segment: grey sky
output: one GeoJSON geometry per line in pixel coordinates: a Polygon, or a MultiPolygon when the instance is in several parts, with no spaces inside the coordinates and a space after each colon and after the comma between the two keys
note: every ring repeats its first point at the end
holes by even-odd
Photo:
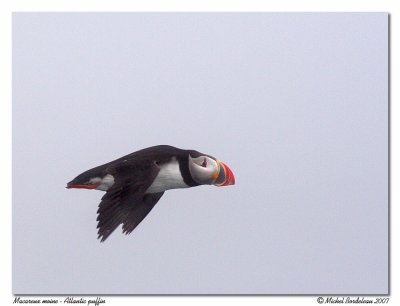
{"type": "Polygon", "coordinates": [[[277,294],[382,294],[388,292],[388,84],[388,15],[383,13],[273,14],[92,14],[16,13],[13,18],[13,292],[20,294],[210,293],[277,294]],[[168,191],[149,215],[130,236],[122,235],[120,228],[102,245],[96,238],[96,210],[103,192],[65,189],[65,183],[83,171],[142,148],[158,144],[167,144],[200,151],[215,156],[228,164],[236,175],[236,186],[224,188],[204,187],[168,191]]]}

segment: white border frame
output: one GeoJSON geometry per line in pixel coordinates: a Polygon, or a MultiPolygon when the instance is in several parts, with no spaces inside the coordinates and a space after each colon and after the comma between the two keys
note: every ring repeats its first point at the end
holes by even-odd
{"type": "MultiPolygon", "coordinates": [[[[269,2],[261,0],[204,0],[195,2],[182,0],[148,0],[144,1],[104,0],[2,0],[0,4],[0,36],[2,40],[0,51],[1,94],[0,105],[1,173],[0,178],[1,194],[0,211],[1,241],[3,246],[0,259],[0,303],[6,305],[11,305],[14,299],[11,286],[11,183],[11,116],[12,82],[11,74],[12,68],[11,36],[12,12],[32,11],[75,12],[88,11],[92,12],[127,11],[170,11],[181,12],[226,11],[235,12],[239,11],[298,12],[390,12],[390,52],[391,56],[390,71],[390,84],[397,84],[400,65],[396,55],[400,54],[400,40],[399,29],[400,5],[398,0],[366,0],[362,1],[356,0],[284,0],[269,2]]],[[[397,305],[400,301],[399,291],[399,270],[396,258],[400,258],[399,246],[400,242],[399,204],[400,177],[399,173],[400,139],[399,135],[400,121],[399,106],[394,102],[399,100],[398,87],[390,87],[391,109],[391,203],[390,208],[391,244],[390,299],[389,304],[397,305]]],[[[201,305],[205,303],[215,305],[226,304],[232,306],[248,304],[264,306],[266,302],[275,305],[318,305],[316,297],[309,296],[301,297],[279,296],[250,296],[246,297],[228,296],[210,296],[204,297],[182,296],[163,297],[151,296],[115,296],[113,297],[103,297],[106,301],[106,305],[131,305],[136,302],[142,305],[149,305],[170,303],[178,306],[182,305],[201,305]]]]}

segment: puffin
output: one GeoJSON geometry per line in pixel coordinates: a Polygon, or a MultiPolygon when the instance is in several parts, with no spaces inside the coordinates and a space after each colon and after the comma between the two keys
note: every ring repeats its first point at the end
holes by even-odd
{"type": "Polygon", "coordinates": [[[124,234],[130,234],[150,212],[163,195],[166,190],[184,188],[189,188],[202,185],[227,186],[236,184],[234,174],[226,164],[210,155],[201,153],[195,150],[186,150],[167,145],[159,145],[137,151],[107,163],[88,170],[80,174],[67,184],[66,188],[73,188],[105,191],[97,210],[97,220],[98,238],[103,243],[117,227],[122,224],[122,230],[124,234]]]}

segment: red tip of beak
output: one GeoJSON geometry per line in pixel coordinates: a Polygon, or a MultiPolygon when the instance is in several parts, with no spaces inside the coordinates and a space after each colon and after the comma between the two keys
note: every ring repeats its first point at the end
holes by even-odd
{"type": "Polygon", "coordinates": [[[221,163],[225,170],[226,177],[225,182],[220,186],[224,186],[233,185],[235,184],[235,178],[233,173],[229,167],[225,164],[222,161],[221,163]]]}

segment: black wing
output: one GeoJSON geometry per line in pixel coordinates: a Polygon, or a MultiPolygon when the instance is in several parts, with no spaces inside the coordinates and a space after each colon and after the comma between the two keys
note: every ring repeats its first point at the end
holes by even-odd
{"type": "Polygon", "coordinates": [[[159,168],[153,161],[134,159],[136,160],[128,160],[119,162],[108,167],[105,171],[114,176],[114,184],[103,197],[98,209],[98,226],[98,237],[102,242],[106,240],[111,233],[121,224],[123,224],[123,233],[128,234],[132,232],[136,227],[148,214],[162,196],[164,192],[149,194],[144,193],[152,183],[159,172],[159,168]]]}

